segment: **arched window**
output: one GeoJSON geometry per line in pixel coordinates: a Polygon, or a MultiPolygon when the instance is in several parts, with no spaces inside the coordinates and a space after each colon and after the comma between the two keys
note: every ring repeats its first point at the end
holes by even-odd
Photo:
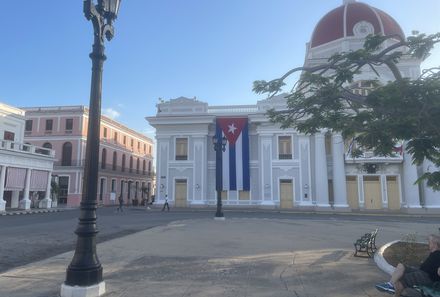
{"type": "Polygon", "coordinates": [[[101,164],[101,168],[104,169],[106,168],[106,158],[107,152],[106,154],[106,149],[104,148],[103,150],[102,148],[101,164]]]}
{"type": "Polygon", "coordinates": [[[52,144],[47,142],[43,144],[43,148],[52,149],[52,144]]]}
{"type": "Polygon", "coordinates": [[[139,158],[137,158],[136,171],[137,174],[139,174],[140,165],[140,161],[139,158]]]}
{"type": "Polygon", "coordinates": [[[133,167],[133,156],[130,156],[129,173],[130,172],[131,174],[133,167]]]}
{"type": "Polygon", "coordinates": [[[146,170],[146,160],[143,160],[143,173],[145,176],[146,170]]]}
{"type": "Polygon", "coordinates": [[[122,167],[121,171],[124,172],[125,170],[126,157],[124,153],[122,156],[122,167]]]}
{"type": "Polygon", "coordinates": [[[61,165],[64,166],[71,166],[72,164],[72,144],[69,142],[67,142],[63,144],[62,151],[62,160],[61,165]]]}
{"type": "Polygon", "coordinates": [[[116,170],[117,164],[117,153],[115,150],[113,153],[113,161],[112,170],[116,170]]]}
{"type": "Polygon", "coordinates": [[[149,161],[148,166],[148,171],[150,175],[151,172],[151,161],[149,161]]]}

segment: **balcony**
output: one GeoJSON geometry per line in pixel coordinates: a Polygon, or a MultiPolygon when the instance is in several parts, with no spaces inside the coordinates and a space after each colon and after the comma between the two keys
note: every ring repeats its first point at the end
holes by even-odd
{"type": "Polygon", "coordinates": [[[41,156],[47,157],[54,158],[55,154],[55,151],[51,149],[40,147],[35,146],[33,145],[20,143],[11,141],[3,140],[0,143],[0,150],[15,152],[22,154],[41,156]]]}
{"type": "Polygon", "coordinates": [[[354,156],[349,152],[345,153],[345,162],[348,163],[402,163],[403,161],[403,153],[396,152],[389,156],[380,156],[376,155],[371,151],[366,151],[359,155],[354,156]]]}

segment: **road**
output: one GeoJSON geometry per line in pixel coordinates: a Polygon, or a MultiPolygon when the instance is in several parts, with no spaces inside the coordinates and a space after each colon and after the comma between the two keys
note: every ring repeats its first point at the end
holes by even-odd
{"type": "MultiPolygon", "coordinates": [[[[67,210],[62,212],[0,217],[0,237],[2,241],[0,248],[0,272],[29,263],[51,257],[67,251],[74,250],[76,242],[76,237],[74,233],[78,220],[79,210],[67,210]]],[[[216,209],[185,209],[179,210],[173,209],[169,212],[162,212],[157,208],[149,210],[142,208],[126,208],[124,213],[116,213],[113,207],[98,208],[98,224],[99,232],[97,238],[98,243],[148,229],[154,227],[167,224],[173,221],[189,219],[212,218],[216,209]]],[[[395,216],[378,215],[322,214],[283,212],[268,210],[231,210],[225,209],[226,218],[286,219],[291,220],[306,221],[310,219],[324,221],[339,221],[343,224],[362,224],[362,222],[377,222],[378,226],[385,223],[389,225],[412,222],[439,225],[439,217],[395,216]]]]}

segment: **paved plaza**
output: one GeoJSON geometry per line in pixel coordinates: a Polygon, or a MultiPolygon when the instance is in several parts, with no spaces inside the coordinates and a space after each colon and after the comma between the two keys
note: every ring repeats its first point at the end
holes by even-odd
{"type": "MultiPolygon", "coordinates": [[[[106,296],[182,296],[244,297],[295,296],[307,297],[320,296],[385,296],[374,288],[374,284],[389,277],[376,266],[372,259],[353,257],[353,239],[379,226],[378,245],[400,238],[407,233],[416,232],[422,240],[429,233],[439,232],[436,225],[430,222],[416,222],[411,220],[359,221],[346,219],[342,216],[330,220],[312,219],[295,219],[292,213],[292,219],[277,219],[229,218],[225,221],[216,221],[211,218],[180,220],[98,244],[98,254],[103,267],[107,290],[106,296]]],[[[0,274],[0,296],[16,297],[23,296],[44,297],[58,296],[61,284],[65,277],[65,270],[72,257],[72,251],[47,259],[10,270],[0,274]]]]}

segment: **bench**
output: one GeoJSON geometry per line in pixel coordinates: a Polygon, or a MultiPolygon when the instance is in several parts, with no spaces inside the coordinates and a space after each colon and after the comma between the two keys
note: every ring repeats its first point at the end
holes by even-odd
{"type": "Polygon", "coordinates": [[[377,248],[375,244],[376,237],[379,229],[375,229],[375,230],[369,233],[364,234],[361,238],[357,239],[354,243],[355,251],[354,256],[356,257],[360,257],[357,252],[365,253],[369,256],[367,257],[372,257],[375,252],[376,252],[377,248]]]}
{"type": "Polygon", "coordinates": [[[440,282],[435,282],[431,285],[429,286],[423,285],[425,286],[414,286],[415,289],[420,293],[422,297],[440,297],[440,282]]]}

